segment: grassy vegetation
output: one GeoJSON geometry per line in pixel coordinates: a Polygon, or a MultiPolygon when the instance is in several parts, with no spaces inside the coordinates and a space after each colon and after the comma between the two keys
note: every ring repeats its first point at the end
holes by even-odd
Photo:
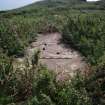
{"type": "Polygon", "coordinates": [[[67,21],[68,20],[68,16],[74,17],[82,14],[99,14],[100,16],[100,12],[102,13],[105,11],[101,11],[100,5],[93,3],[92,4],[84,2],[83,0],[64,0],[47,0],[25,7],[21,8],[17,10],[7,11],[9,12],[3,12],[2,10],[0,17],[0,40],[1,38],[0,45],[0,49],[1,49],[10,56],[11,55],[23,55],[24,51],[24,49],[28,44],[28,43],[33,41],[39,32],[45,32],[50,30],[46,30],[50,27],[55,27],[57,31],[61,31],[63,27],[67,21]],[[94,8],[94,12],[93,10],[94,8]]]}
{"type": "Polygon", "coordinates": [[[74,47],[80,51],[85,57],[86,55],[86,57],[91,64],[99,65],[97,64],[102,62],[100,62],[100,58],[104,55],[105,51],[105,42],[104,44],[105,36],[105,32],[104,30],[105,26],[105,22],[104,15],[99,15],[101,16],[95,15],[82,15],[78,16],[74,18],[69,18],[69,19],[67,23],[68,24],[64,26],[63,33],[63,39],[66,43],[70,44],[70,46],[74,47]]]}
{"type": "Polygon", "coordinates": [[[3,105],[47,105],[62,105],[60,104],[67,105],[92,105],[97,104],[95,105],[101,104],[99,105],[104,105],[104,78],[103,80],[104,74],[99,71],[104,69],[103,68],[99,68],[99,70],[97,68],[97,72],[87,78],[82,77],[79,73],[70,81],[66,82],[61,82],[60,85],[57,81],[56,83],[56,75],[52,72],[51,72],[44,67],[39,65],[39,66],[34,63],[32,68],[30,68],[27,64],[29,62],[26,62],[26,68],[24,73],[22,73],[20,69],[17,69],[14,73],[14,71],[11,60],[3,55],[2,54],[0,61],[1,72],[0,73],[0,91],[1,89],[0,96],[0,104],[3,105]],[[98,71],[98,76],[97,74],[98,71]]]}
{"type": "Polygon", "coordinates": [[[104,85],[105,81],[104,75],[105,77],[105,70],[104,72],[105,66],[105,29],[104,0],[100,2],[94,3],[87,3],[82,0],[47,0],[32,5],[15,10],[4,12],[2,11],[0,14],[0,92],[0,105],[31,105],[105,105],[104,99],[105,87],[104,85]],[[85,78],[78,75],[71,80],[71,82],[60,84],[60,85],[56,82],[55,75],[44,67],[34,64],[32,68],[31,68],[26,64],[25,74],[22,74],[19,69],[15,72],[12,64],[13,56],[24,56],[24,50],[28,44],[36,39],[38,33],[54,32],[52,31],[58,31],[62,33],[63,37],[63,41],[65,42],[75,49],[79,50],[81,54],[85,56],[89,63],[96,66],[95,71],[93,68],[93,74],[85,78]]]}
{"type": "MultiPolygon", "coordinates": [[[[85,80],[78,75],[75,79],[70,82],[59,84],[56,81],[55,74],[51,72],[44,67],[40,66],[37,66],[35,63],[32,68],[31,68],[27,66],[26,67],[24,75],[18,68],[14,73],[14,71],[11,63],[12,62],[6,59],[6,61],[0,61],[1,70],[0,75],[0,91],[1,89],[0,96],[0,105],[8,105],[6,104],[13,105],[36,105],[62,105],[60,104],[67,105],[71,104],[74,105],[91,105],[91,99],[88,95],[84,84],[83,82],[85,80]]],[[[2,55],[1,59],[3,57],[2,55]]]]}

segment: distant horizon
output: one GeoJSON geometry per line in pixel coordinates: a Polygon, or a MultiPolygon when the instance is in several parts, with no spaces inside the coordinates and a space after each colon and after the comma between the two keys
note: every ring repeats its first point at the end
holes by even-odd
{"type": "MultiPolygon", "coordinates": [[[[31,4],[35,2],[41,1],[43,0],[0,0],[0,11],[4,11],[9,10],[20,8],[27,5],[31,4]]],[[[100,1],[98,0],[86,0],[89,2],[96,1],[100,1]]]]}

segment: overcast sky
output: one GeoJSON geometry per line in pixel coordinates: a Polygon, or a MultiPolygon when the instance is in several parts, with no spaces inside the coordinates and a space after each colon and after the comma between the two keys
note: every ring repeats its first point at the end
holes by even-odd
{"type": "MultiPolygon", "coordinates": [[[[25,5],[38,1],[42,1],[40,0],[0,0],[0,10],[6,10],[18,8],[25,5]]],[[[96,0],[87,0],[90,1],[98,1],[96,0]]]]}
{"type": "Polygon", "coordinates": [[[89,1],[100,1],[98,0],[86,0],[89,1]]]}
{"type": "Polygon", "coordinates": [[[22,6],[27,5],[34,2],[38,1],[42,1],[40,0],[0,0],[0,10],[5,10],[18,8],[22,6]]]}

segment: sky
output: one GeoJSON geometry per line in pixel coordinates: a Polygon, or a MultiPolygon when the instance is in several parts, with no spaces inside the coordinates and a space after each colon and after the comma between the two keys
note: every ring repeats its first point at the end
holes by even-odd
{"type": "Polygon", "coordinates": [[[100,1],[98,0],[86,0],[89,1],[100,1]]]}
{"type": "MultiPolygon", "coordinates": [[[[40,0],[0,0],[0,10],[8,10],[18,8],[29,4],[37,1],[42,1],[40,0]]],[[[87,0],[90,1],[98,1],[96,0],[87,0]]]]}
{"type": "Polygon", "coordinates": [[[0,10],[8,10],[17,8],[30,4],[34,2],[40,1],[42,0],[0,0],[0,10]]]}

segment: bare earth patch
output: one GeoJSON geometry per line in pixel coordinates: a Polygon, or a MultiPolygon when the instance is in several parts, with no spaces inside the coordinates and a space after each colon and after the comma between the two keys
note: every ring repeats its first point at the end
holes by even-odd
{"type": "Polygon", "coordinates": [[[64,81],[63,77],[64,78],[72,77],[77,70],[85,71],[83,70],[85,70],[87,65],[85,61],[83,61],[83,57],[76,51],[70,48],[66,48],[64,44],[60,43],[61,35],[60,33],[49,33],[51,34],[48,34],[40,35],[35,43],[34,41],[27,50],[27,54],[28,52],[29,56],[32,55],[33,50],[40,49],[41,52],[40,61],[43,65],[45,65],[51,70],[52,70],[57,73],[58,80],[62,78],[64,81]]]}

